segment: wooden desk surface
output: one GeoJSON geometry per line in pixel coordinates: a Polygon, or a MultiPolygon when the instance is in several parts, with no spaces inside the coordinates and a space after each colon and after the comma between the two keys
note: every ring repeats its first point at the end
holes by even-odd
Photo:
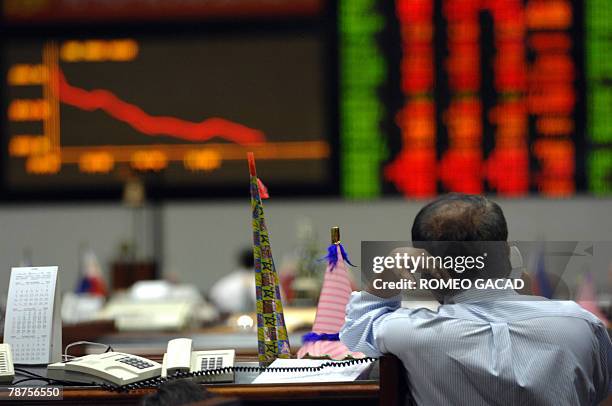
{"type": "MultiPolygon", "coordinates": [[[[369,381],[362,383],[358,382],[346,383],[259,385],[242,385],[224,384],[207,385],[206,389],[210,392],[222,396],[239,398],[246,404],[286,404],[290,401],[298,401],[302,404],[310,403],[314,404],[353,405],[371,405],[379,402],[379,383],[369,381]]],[[[155,389],[141,389],[123,393],[110,392],[100,389],[82,387],[78,388],[64,387],[64,399],[62,403],[71,405],[84,404],[136,405],[140,403],[143,396],[155,391],[155,389]]],[[[19,404],[45,404],[49,402],[38,402],[20,401],[19,404]]],[[[9,403],[0,401],[0,405],[9,403]]]]}
{"type": "MultiPolygon", "coordinates": [[[[290,402],[302,405],[311,404],[341,406],[354,406],[378,404],[380,400],[380,385],[378,380],[360,380],[348,383],[249,384],[242,383],[232,384],[214,384],[202,385],[210,392],[221,396],[239,398],[244,405],[285,405],[290,402]]],[[[187,332],[125,333],[92,329],[90,336],[96,335],[94,341],[112,344],[116,350],[134,353],[159,361],[169,339],[179,337],[190,337],[194,339],[194,345],[205,349],[237,347],[236,362],[253,361],[252,355],[256,352],[256,340],[253,334],[241,333],[222,326],[187,332]]],[[[53,401],[54,404],[84,405],[139,405],[143,396],[153,393],[156,389],[139,389],[126,392],[112,392],[95,387],[63,386],[63,402],[53,401]]],[[[32,401],[20,400],[19,405],[47,405],[51,401],[32,401]]],[[[294,334],[293,342],[299,343],[301,334],[294,334]]],[[[17,402],[0,400],[0,405],[14,404],[17,402]]]]}
{"type": "MultiPolygon", "coordinates": [[[[271,384],[238,384],[228,384],[202,385],[210,392],[219,396],[240,398],[244,405],[279,405],[296,402],[302,405],[311,404],[323,405],[327,404],[336,406],[347,405],[353,406],[379,404],[380,388],[378,381],[357,381],[348,383],[284,384],[275,385],[271,384]]],[[[94,387],[71,387],[65,386],[63,390],[63,401],[53,401],[42,399],[37,401],[27,400],[0,400],[0,405],[13,405],[17,403],[21,405],[47,405],[51,403],[74,405],[139,405],[143,397],[149,394],[154,393],[156,389],[139,389],[126,392],[112,392],[94,387]]]]}
{"type": "MultiPolygon", "coordinates": [[[[363,377],[366,379],[349,382],[275,384],[249,384],[257,374],[240,372],[236,376],[236,383],[218,384],[201,384],[208,391],[219,396],[239,398],[244,405],[283,405],[295,402],[300,405],[317,404],[315,405],[351,406],[370,405],[379,403],[380,397],[380,385],[378,379],[378,367],[371,367],[363,377]]],[[[124,392],[112,392],[99,387],[77,386],[63,386],[63,401],[53,401],[53,403],[75,405],[137,405],[141,403],[142,397],[155,392],[156,388],[137,389],[124,392]]],[[[43,399],[39,401],[18,400],[20,405],[48,405],[51,401],[43,399]]],[[[0,405],[16,404],[15,400],[0,400],[0,405]]],[[[34,382],[30,384],[25,383],[19,386],[34,386],[43,385],[43,382],[34,382]]],[[[32,370],[32,372],[45,376],[44,367],[38,367],[42,370],[32,370]]],[[[251,357],[247,363],[256,364],[251,357]]]]}

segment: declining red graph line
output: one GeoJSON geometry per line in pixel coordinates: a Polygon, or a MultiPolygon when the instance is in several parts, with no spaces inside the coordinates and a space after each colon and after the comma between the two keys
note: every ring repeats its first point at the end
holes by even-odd
{"type": "Polygon", "coordinates": [[[217,137],[240,144],[248,144],[266,141],[263,132],[222,118],[214,117],[208,118],[200,122],[192,122],[169,116],[153,116],[146,113],[139,107],[124,101],[111,92],[103,89],[87,90],[70,85],[64,76],[63,72],[58,71],[59,96],[60,102],[88,111],[102,110],[112,117],[129,125],[141,133],[152,136],[164,135],[189,141],[204,141],[217,137]]]}

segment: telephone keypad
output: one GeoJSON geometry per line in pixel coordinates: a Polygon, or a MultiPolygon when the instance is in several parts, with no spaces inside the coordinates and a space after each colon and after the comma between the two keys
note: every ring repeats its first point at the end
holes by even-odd
{"type": "Polygon", "coordinates": [[[204,370],[215,369],[219,369],[223,367],[223,358],[221,357],[213,357],[209,358],[203,358],[201,361],[201,369],[204,370]]]}
{"type": "Polygon", "coordinates": [[[117,361],[121,362],[139,369],[145,369],[154,366],[154,365],[139,358],[127,357],[123,357],[117,360],[117,361]]]}

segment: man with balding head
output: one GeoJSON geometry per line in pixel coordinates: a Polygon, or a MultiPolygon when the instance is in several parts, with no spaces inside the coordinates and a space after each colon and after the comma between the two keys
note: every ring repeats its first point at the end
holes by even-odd
{"type": "Polygon", "coordinates": [[[487,267],[462,272],[422,271],[422,278],[458,279],[472,288],[460,290],[441,290],[434,292],[441,304],[437,311],[420,308],[401,308],[401,291],[388,289],[382,290],[369,287],[364,291],[353,293],[346,310],[346,322],[340,334],[341,340],[352,350],[376,357],[388,352],[400,358],[406,368],[411,401],[419,405],[593,405],[607,398],[612,370],[612,343],[601,321],[572,301],[552,301],[540,297],[520,295],[512,289],[477,289],[472,282],[476,280],[504,281],[510,272],[507,241],[508,233],[506,220],[500,206],[482,196],[451,194],[439,198],[423,207],[414,220],[412,231],[413,248],[403,250],[414,256],[423,255],[455,258],[487,254],[487,267]]]}

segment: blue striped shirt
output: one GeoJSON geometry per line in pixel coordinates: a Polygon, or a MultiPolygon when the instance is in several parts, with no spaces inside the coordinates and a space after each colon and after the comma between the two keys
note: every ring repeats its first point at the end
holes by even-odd
{"type": "Polygon", "coordinates": [[[339,337],[349,349],[377,357],[385,353],[394,354],[402,360],[407,372],[409,390],[414,402],[420,405],[594,405],[605,399],[609,392],[612,367],[612,344],[605,328],[601,321],[572,301],[552,301],[529,296],[521,296],[513,291],[480,291],[472,290],[459,293],[440,306],[438,310],[401,308],[401,296],[383,299],[365,292],[354,292],[346,309],[346,320],[339,337]]]}

